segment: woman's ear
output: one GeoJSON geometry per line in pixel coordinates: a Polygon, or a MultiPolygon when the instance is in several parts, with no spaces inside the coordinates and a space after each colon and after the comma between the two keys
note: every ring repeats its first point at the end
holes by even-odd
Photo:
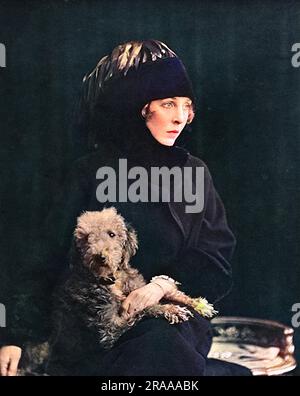
{"type": "Polygon", "coordinates": [[[135,255],[138,248],[138,246],[137,235],[135,231],[131,226],[127,226],[126,235],[126,239],[125,241],[122,262],[124,268],[127,268],[130,258],[135,255]]]}
{"type": "Polygon", "coordinates": [[[144,119],[147,120],[147,119],[149,112],[150,103],[147,103],[143,108],[141,111],[141,114],[144,119]]]}

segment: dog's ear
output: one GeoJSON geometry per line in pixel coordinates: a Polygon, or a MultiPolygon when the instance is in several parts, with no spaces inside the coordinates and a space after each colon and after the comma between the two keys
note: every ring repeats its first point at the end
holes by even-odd
{"type": "Polygon", "coordinates": [[[88,231],[87,227],[84,227],[79,224],[78,224],[76,228],[75,227],[74,236],[75,242],[77,247],[81,248],[87,241],[89,233],[89,229],[88,231]]]}
{"type": "Polygon", "coordinates": [[[87,238],[91,231],[90,220],[92,214],[93,216],[93,213],[88,211],[84,211],[77,219],[77,223],[76,227],[74,231],[74,235],[76,244],[78,246],[82,245],[82,243],[86,242],[87,238]]]}
{"type": "Polygon", "coordinates": [[[128,264],[131,257],[135,255],[138,248],[138,246],[137,235],[135,231],[131,226],[127,226],[126,235],[126,240],[124,246],[124,250],[123,254],[122,263],[124,268],[128,267],[128,264]]]}

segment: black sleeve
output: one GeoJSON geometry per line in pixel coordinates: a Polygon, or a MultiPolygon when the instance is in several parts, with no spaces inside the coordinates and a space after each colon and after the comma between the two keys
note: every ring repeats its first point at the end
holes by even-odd
{"type": "Polygon", "coordinates": [[[210,303],[214,303],[228,294],[232,286],[232,274],[230,261],[235,245],[235,238],[228,226],[224,206],[214,186],[209,172],[206,166],[204,166],[205,170],[205,193],[204,208],[202,213],[194,214],[193,227],[187,245],[182,251],[177,261],[165,269],[166,274],[172,277],[181,283],[181,290],[194,297],[199,296],[207,298],[210,303]]]}
{"type": "Polygon", "coordinates": [[[20,264],[20,268],[11,281],[11,292],[7,299],[6,316],[6,327],[2,329],[2,333],[0,341],[0,345],[16,345],[21,346],[26,342],[42,342],[46,340],[49,334],[51,326],[51,314],[52,292],[61,276],[68,267],[69,255],[73,232],[77,218],[84,209],[88,198],[88,183],[83,171],[77,162],[68,174],[59,193],[54,201],[52,209],[44,222],[39,239],[34,245],[28,248],[28,252],[20,264]]]}

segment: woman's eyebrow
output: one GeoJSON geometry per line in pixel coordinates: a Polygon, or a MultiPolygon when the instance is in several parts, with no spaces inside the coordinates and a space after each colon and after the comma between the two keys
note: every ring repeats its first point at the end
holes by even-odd
{"type": "MultiPolygon", "coordinates": [[[[160,100],[162,101],[171,100],[175,100],[175,101],[179,98],[177,97],[171,97],[169,98],[164,98],[160,100]]],[[[185,102],[185,103],[192,104],[192,101],[189,99],[188,98],[185,102]]]]}
{"type": "MultiPolygon", "coordinates": [[[[192,103],[191,99],[187,99],[186,102],[191,103],[192,103]]],[[[171,98],[169,99],[175,99],[175,100],[179,97],[173,97],[171,98]]]]}

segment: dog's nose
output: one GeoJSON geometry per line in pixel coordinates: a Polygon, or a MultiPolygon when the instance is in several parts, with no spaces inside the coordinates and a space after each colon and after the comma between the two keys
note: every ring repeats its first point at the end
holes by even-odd
{"type": "Polygon", "coordinates": [[[101,254],[97,254],[96,257],[97,261],[102,262],[100,263],[104,263],[105,259],[105,257],[101,254]]]}

